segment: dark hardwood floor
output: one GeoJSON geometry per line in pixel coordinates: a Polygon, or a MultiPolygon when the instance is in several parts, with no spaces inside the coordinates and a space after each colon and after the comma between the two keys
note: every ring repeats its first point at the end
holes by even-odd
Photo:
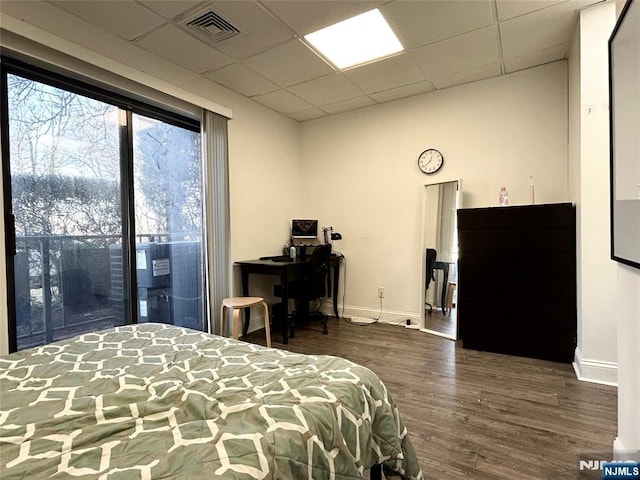
{"type": "Polygon", "coordinates": [[[448,336],[455,337],[457,327],[456,322],[457,310],[455,307],[449,310],[447,314],[443,314],[441,309],[441,307],[433,308],[432,313],[428,313],[428,309],[426,309],[427,312],[425,316],[425,328],[429,330],[435,331],[448,336]]]}
{"type": "MultiPolygon", "coordinates": [[[[346,358],[366,366],[378,374],[392,394],[407,428],[425,477],[434,480],[464,479],[491,480],[600,478],[578,476],[578,455],[597,452],[610,456],[617,427],[617,388],[577,381],[571,365],[464,349],[454,341],[396,326],[381,324],[358,326],[330,317],[328,335],[322,335],[319,323],[299,326],[288,345],[282,345],[279,327],[272,328],[272,346],[301,353],[334,355],[346,358]]],[[[264,345],[264,330],[248,334],[246,341],[264,345]]]]}

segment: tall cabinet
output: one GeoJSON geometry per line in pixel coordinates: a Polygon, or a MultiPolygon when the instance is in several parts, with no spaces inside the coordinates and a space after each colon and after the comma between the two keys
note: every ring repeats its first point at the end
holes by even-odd
{"type": "Polygon", "coordinates": [[[459,246],[458,296],[458,333],[464,348],[474,349],[565,362],[572,362],[576,343],[576,288],[575,209],[571,203],[465,209],[458,210],[459,246]]]}

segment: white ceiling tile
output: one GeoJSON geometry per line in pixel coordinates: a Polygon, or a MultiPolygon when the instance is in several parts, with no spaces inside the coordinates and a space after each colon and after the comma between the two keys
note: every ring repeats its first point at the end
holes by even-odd
{"type": "Polygon", "coordinates": [[[232,63],[233,60],[217,50],[193,37],[174,25],[169,24],[155,31],[135,43],[157,55],[195,72],[200,73],[221,68],[232,63]]]}
{"type": "Polygon", "coordinates": [[[501,75],[501,71],[500,64],[495,64],[487,65],[468,70],[447,75],[432,79],[433,83],[437,89],[442,89],[458,85],[469,83],[494,77],[501,75]]]}
{"type": "Polygon", "coordinates": [[[564,59],[569,45],[561,45],[541,50],[521,56],[510,58],[505,58],[504,62],[506,73],[510,73],[532,67],[559,60],[564,59]]]}
{"type": "Polygon", "coordinates": [[[230,56],[237,59],[243,59],[261,52],[280,44],[294,37],[286,25],[279,21],[254,2],[233,0],[217,1],[211,3],[212,10],[228,21],[239,30],[240,34],[223,41],[216,45],[217,49],[230,56]]]}
{"type": "Polygon", "coordinates": [[[335,70],[299,40],[294,40],[245,60],[246,65],[263,76],[281,86],[286,87],[334,72],[335,70]]]}
{"type": "Polygon", "coordinates": [[[103,0],[81,1],[72,0],[22,1],[0,0],[3,14],[126,64],[138,63],[141,70],[163,58],[282,112],[299,121],[326,115],[321,106],[332,112],[344,111],[375,102],[385,102],[540,65],[564,58],[577,23],[579,10],[602,0],[103,0]],[[338,73],[301,40],[302,35],[369,10],[378,6],[407,49],[405,53],[338,73]],[[240,29],[240,34],[213,46],[185,32],[177,23],[209,8],[240,29]],[[137,48],[129,50],[120,36],[137,48]],[[145,49],[155,55],[144,56],[139,48],[145,49]]]}
{"type": "Polygon", "coordinates": [[[385,16],[394,26],[394,30],[398,33],[405,48],[410,49],[469,32],[492,24],[493,20],[491,5],[491,0],[459,0],[455,1],[447,0],[429,1],[399,0],[383,7],[382,11],[385,16]]]}
{"type": "Polygon", "coordinates": [[[268,9],[274,13],[300,35],[305,35],[338,22],[352,17],[375,8],[383,3],[382,1],[370,0],[329,1],[325,0],[264,0],[263,2],[268,9]]]}
{"type": "Polygon", "coordinates": [[[352,84],[351,82],[339,73],[334,74],[319,78],[297,85],[290,87],[289,91],[302,98],[314,105],[326,105],[357,97],[362,96],[363,92],[352,84]]]}
{"type": "Polygon", "coordinates": [[[407,85],[376,93],[369,95],[379,102],[385,102],[407,97],[427,93],[433,91],[434,87],[430,81],[423,81],[408,85],[407,85]]]}
{"type": "Polygon", "coordinates": [[[166,22],[165,19],[132,0],[114,1],[103,0],[87,1],[64,1],[55,1],[56,6],[105,31],[129,40],[132,40],[166,22]]]}
{"type": "Polygon", "coordinates": [[[594,0],[572,0],[574,1],[561,3],[548,8],[501,23],[499,27],[503,45],[503,53],[505,58],[519,56],[535,51],[559,45],[569,44],[579,16],[579,9],[591,4],[594,0]]]}
{"type": "Polygon", "coordinates": [[[201,0],[139,0],[139,2],[151,9],[160,15],[167,19],[171,19],[183,13],[201,3],[201,0]]]}
{"type": "Polygon", "coordinates": [[[453,73],[500,61],[497,37],[495,27],[492,26],[453,38],[419,48],[412,51],[412,55],[427,78],[439,77],[446,74],[453,73]]]}
{"type": "Polygon", "coordinates": [[[295,112],[288,115],[290,117],[300,122],[322,117],[328,115],[324,112],[316,108],[313,108],[305,110],[299,112],[295,112]]]}
{"type": "Polygon", "coordinates": [[[408,54],[405,53],[345,71],[344,75],[348,77],[353,83],[367,93],[373,93],[417,82],[424,79],[424,77],[414,61],[408,54]]]}
{"type": "Polygon", "coordinates": [[[274,92],[263,95],[251,97],[256,101],[273,109],[281,113],[286,114],[308,109],[313,106],[299,98],[286,90],[279,90],[274,92]]]}
{"type": "Polygon", "coordinates": [[[352,110],[372,105],[376,103],[367,96],[362,96],[354,98],[331,104],[327,105],[322,105],[321,109],[329,114],[333,114],[352,110]]]}
{"type": "Polygon", "coordinates": [[[241,63],[235,63],[220,69],[203,75],[244,95],[251,96],[268,93],[280,89],[277,85],[273,83],[251,70],[241,63]]]}
{"type": "Polygon", "coordinates": [[[567,0],[496,0],[498,19],[502,21],[526,14],[552,6],[567,0]]]}

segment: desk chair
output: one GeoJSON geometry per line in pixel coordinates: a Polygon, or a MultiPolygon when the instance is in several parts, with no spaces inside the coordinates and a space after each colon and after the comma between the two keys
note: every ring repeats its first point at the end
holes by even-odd
{"type": "Polygon", "coordinates": [[[227,309],[232,309],[233,313],[232,328],[232,336],[235,340],[239,338],[241,329],[239,313],[242,309],[254,306],[262,306],[264,311],[265,327],[266,343],[267,347],[271,347],[270,320],[268,306],[262,297],[231,297],[223,299],[221,307],[221,335],[226,337],[227,309]]]}
{"type": "MultiPolygon", "coordinates": [[[[425,291],[428,290],[431,280],[435,281],[434,269],[436,261],[437,253],[436,249],[428,248],[426,250],[426,276],[425,291]]],[[[430,303],[425,301],[425,305],[429,307],[429,314],[432,314],[433,307],[430,303]]]]}
{"type": "MultiPolygon", "coordinates": [[[[308,263],[297,278],[288,284],[288,297],[296,300],[296,309],[292,315],[290,326],[291,330],[290,337],[294,336],[293,326],[297,318],[306,318],[315,317],[320,319],[323,329],[323,334],[328,334],[327,321],[327,315],[319,311],[309,312],[309,302],[320,299],[326,295],[326,287],[331,249],[331,244],[315,246],[308,263]]],[[[274,294],[277,298],[282,296],[282,285],[274,285],[274,294]]],[[[287,308],[286,304],[282,307],[287,308]]]]}

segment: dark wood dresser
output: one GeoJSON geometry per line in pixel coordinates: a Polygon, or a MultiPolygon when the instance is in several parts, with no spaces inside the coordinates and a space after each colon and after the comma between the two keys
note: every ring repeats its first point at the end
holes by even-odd
{"type": "Polygon", "coordinates": [[[459,258],[458,287],[458,334],[464,348],[481,350],[563,362],[573,362],[576,340],[576,289],[575,208],[569,203],[465,209],[458,210],[459,258]]]}

